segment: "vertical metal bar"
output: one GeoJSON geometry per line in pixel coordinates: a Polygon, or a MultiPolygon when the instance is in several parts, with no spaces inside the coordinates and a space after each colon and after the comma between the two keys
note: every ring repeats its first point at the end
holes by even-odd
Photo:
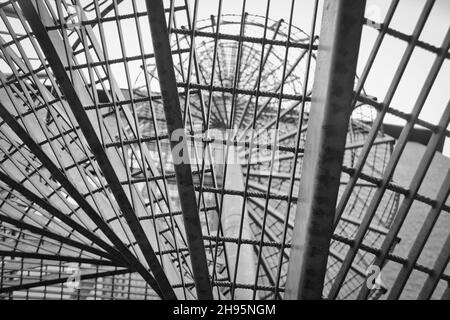
{"type": "MultiPolygon", "coordinates": [[[[174,131],[182,131],[181,141],[170,139],[170,145],[172,150],[178,146],[182,151],[182,158],[185,159],[188,148],[184,131],[184,125],[182,117],[171,52],[163,3],[161,0],[146,1],[146,3],[155,58],[165,114],[169,136],[171,137],[174,131]]],[[[202,235],[202,230],[199,217],[190,164],[184,162],[174,165],[176,178],[189,250],[194,276],[194,281],[196,286],[198,299],[213,299],[212,289],[211,288],[205,250],[202,235]]]]}
{"type": "MultiPolygon", "coordinates": [[[[270,0],[267,0],[267,5],[263,33],[263,42],[261,46],[261,52],[260,61],[257,79],[254,87],[256,91],[255,103],[252,121],[252,126],[249,156],[247,162],[246,178],[245,185],[247,191],[249,187],[248,184],[249,180],[252,155],[252,149],[254,145],[254,133],[256,126],[256,116],[259,100],[259,94],[264,66],[270,52],[265,53],[265,41],[267,33],[270,8],[270,0]]],[[[265,203],[259,248],[256,261],[257,260],[254,281],[254,285],[252,298],[255,300],[257,296],[257,288],[263,249],[263,244],[267,219],[267,213],[269,202],[268,197],[265,202],[265,203]]],[[[291,3],[291,13],[289,21],[288,34],[288,41],[290,40],[294,3],[291,3]]],[[[290,47],[286,46],[285,57],[285,62],[283,66],[283,76],[285,75],[289,48],[290,47]]],[[[280,97],[278,105],[278,111],[276,121],[278,130],[278,123],[279,123],[282,99],[280,97]]],[[[272,174],[274,156],[275,158],[275,148],[273,148],[271,156],[271,162],[270,169],[272,174]]],[[[247,108],[250,104],[252,97],[249,97],[249,99],[244,110],[241,115],[241,119],[245,118],[245,113],[247,108]]],[[[270,175],[267,187],[267,196],[270,192],[272,180],[272,177],[270,175]]],[[[244,193],[244,201],[248,200],[244,193]]],[[[274,144],[278,142],[275,137],[274,144]]],[[[283,87],[279,94],[282,95],[283,87]]],[[[242,213],[247,214],[244,210],[242,213]]],[[[240,120],[239,122],[238,127],[240,126],[240,120]]],[[[280,26],[281,22],[277,25],[280,26]]],[[[274,36],[276,37],[276,32],[274,36]]]]}
{"type": "MultiPolygon", "coordinates": [[[[216,101],[213,96],[212,88],[216,74],[216,61],[219,68],[218,53],[219,39],[218,37],[220,30],[222,11],[222,0],[219,0],[217,10],[217,21],[211,16],[213,31],[215,33],[213,54],[212,55],[212,59],[211,72],[209,80],[209,86],[207,104],[205,102],[206,114],[206,119],[203,125],[204,132],[209,133],[211,118],[215,115],[211,113],[212,109],[212,102],[214,102],[214,106],[218,109],[216,101]],[[217,25],[215,32],[214,29],[214,25],[217,25]]],[[[204,203],[204,193],[202,190],[204,185],[205,167],[206,166],[205,159],[207,153],[209,157],[212,181],[213,187],[217,187],[217,178],[212,159],[213,153],[209,144],[205,141],[202,146],[202,153],[201,157],[202,161],[200,179],[199,185],[200,189],[198,203],[198,208],[199,210],[202,199],[204,203]]],[[[196,70],[197,82],[200,83],[199,78],[199,73],[202,73],[201,68],[199,68],[196,57],[196,53],[194,50],[194,61],[196,64],[196,70]]],[[[205,210],[205,217],[208,235],[212,235],[207,218],[208,214],[205,210]]],[[[214,194],[214,198],[218,214],[220,203],[217,194],[214,194]]],[[[212,279],[217,279],[217,271],[214,264],[212,267],[212,279]]],[[[227,254],[225,242],[222,242],[224,258],[227,262],[227,254]]],[[[211,253],[211,261],[216,261],[214,255],[215,251],[212,245],[210,249],[211,253]]],[[[230,279],[229,265],[226,262],[225,269],[228,279],[230,279]]],[[[221,299],[220,289],[217,285],[216,290],[218,299],[221,299]]],[[[189,13],[187,10],[188,21],[190,21],[189,13]]],[[[185,1],[186,8],[188,6],[187,0],[185,1]]],[[[217,248],[221,245],[217,242],[217,248]]],[[[218,231],[223,233],[223,229],[218,231]]],[[[200,97],[203,97],[199,91],[200,97]]],[[[220,110],[218,110],[218,114],[220,115],[220,110]]],[[[220,116],[224,122],[223,118],[220,116]]]]}
{"type": "MultiPolygon", "coordinates": [[[[239,116],[239,121],[237,121],[238,123],[237,128],[240,128],[243,123],[245,114],[246,114],[248,109],[250,106],[252,99],[253,101],[253,96],[250,96],[242,112],[239,116]]],[[[265,52],[264,56],[260,62],[260,69],[264,69],[273,48],[273,44],[270,44],[268,48],[267,52],[265,52]]],[[[280,27],[284,21],[285,20],[281,19],[276,22],[276,27],[274,31],[272,36],[272,40],[275,40],[278,35],[278,34],[280,27]]],[[[258,86],[260,85],[260,81],[255,81],[253,88],[254,91],[255,89],[258,97],[259,91],[258,86]]],[[[247,80],[246,84],[252,79],[250,76],[247,80]]],[[[265,36],[263,36],[263,41],[265,41],[265,36]]],[[[241,87],[245,87],[245,84],[244,86],[241,87]]]]}
{"type": "MultiPolygon", "coordinates": [[[[224,206],[229,207],[235,206],[241,209],[234,212],[225,209],[226,215],[226,219],[224,222],[225,229],[235,228],[239,230],[238,235],[238,240],[235,260],[232,273],[233,277],[232,281],[231,294],[233,300],[237,289],[233,286],[238,283],[242,283],[246,278],[255,279],[255,289],[252,295],[244,291],[244,294],[236,295],[237,299],[241,297],[245,298],[246,294],[254,300],[256,299],[256,289],[258,277],[259,267],[255,268],[255,264],[252,249],[241,245],[242,238],[251,238],[251,229],[248,221],[247,196],[245,192],[243,198],[239,201],[234,201],[232,197],[228,196],[224,202],[224,206]],[[232,216],[236,214],[239,218],[232,216]],[[243,271],[242,266],[246,266],[243,271]],[[239,266],[242,270],[238,271],[239,266]],[[240,205],[233,204],[237,203],[240,205]]],[[[259,91],[262,77],[265,46],[265,41],[267,33],[270,9],[270,0],[266,0],[266,12],[264,17],[263,40],[261,47],[261,54],[256,83],[257,90],[254,110],[253,114],[252,129],[249,148],[249,156],[247,160],[250,164],[252,157],[252,152],[254,145],[254,130],[256,126],[256,112],[258,108],[259,98],[259,91]]],[[[251,166],[247,163],[245,182],[243,182],[241,164],[230,164],[228,172],[229,178],[225,187],[235,190],[239,190],[239,186],[236,182],[241,182],[241,188],[248,191],[248,186],[251,166]],[[239,179],[235,175],[240,175],[239,179]]],[[[263,242],[264,230],[265,222],[261,232],[261,242],[263,242]]],[[[236,154],[236,149],[232,147],[231,152],[232,157],[236,154]]],[[[283,68],[283,74],[286,70],[287,59],[286,58],[283,68]]],[[[293,11],[291,11],[291,17],[289,26],[291,26],[293,11]]],[[[232,234],[237,232],[235,230],[227,232],[232,234]]],[[[288,37],[289,38],[291,28],[289,28],[288,37]]],[[[288,48],[286,48],[286,55],[287,57],[288,48]]],[[[278,105],[281,106],[281,98],[278,105]]],[[[290,8],[293,9],[293,3],[290,8]]]]}
{"type": "Polygon", "coordinates": [[[318,12],[319,0],[316,0],[314,4],[313,13],[313,17],[311,24],[310,38],[306,66],[303,82],[303,91],[302,89],[303,98],[301,102],[299,119],[298,123],[297,134],[295,138],[295,148],[293,156],[294,157],[293,161],[292,170],[289,181],[289,190],[285,218],[283,225],[283,229],[280,252],[278,256],[278,267],[275,286],[275,300],[278,297],[284,256],[286,242],[291,210],[291,199],[293,194],[298,162],[301,137],[302,137],[301,131],[302,132],[305,108],[306,104],[306,93],[308,89],[310,74],[311,63],[313,52],[313,46],[316,39],[316,27],[318,12]]]}
{"type": "Polygon", "coordinates": [[[324,4],[317,63],[312,102],[303,163],[298,201],[293,234],[293,241],[288,269],[285,299],[321,299],[330,243],[333,230],[333,223],[349,119],[352,111],[351,106],[357,61],[362,30],[365,1],[337,0],[326,0],[324,4]]]}
{"type": "MultiPolygon", "coordinates": [[[[200,83],[200,75],[195,46],[196,46],[195,37],[199,0],[194,0],[194,7],[192,19],[189,10],[189,4],[187,0],[184,1],[187,20],[187,27],[191,30],[190,43],[187,36],[185,39],[189,47],[189,53],[187,71],[187,85],[185,89],[185,95],[183,115],[183,120],[185,125],[189,125],[189,130],[192,134],[194,130],[192,116],[190,98],[192,72],[194,70],[197,83],[200,83]]],[[[206,118],[204,100],[202,91],[200,89],[197,94],[199,100],[202,124],[205,124],[205,116],[206,118]]],[[[198,153],[198,149],[194,140],[192,142],[193,150],[193,154],[199,175],[199,179],[202,181],[203,177],[200,172],[198,153]]],[[[205,199],[202,196],[202,192],[199,192],[197,204],[198,214],[200,216],[201,204],[206,207],[205,199]]],[[[205,223],[207,227],[207,232],[209,235],[209,228],[207,215],[205,211],[205,223]]],[[[183,79],[184,77],[183,66],[181,68],[181,72],[183,79]]],[[[177,45],[179,49],[179,42],[177,38],[177,45]]],[[[211,256],[213,252],[212,248],[210,248],[211,256]]],[[[174,25],[176,20],[174,15],[174,25]]],[[[182,60],[180,60],[180,64],[182,64],[182,60]]],[[[180,59],[181,55],[179,55],[180,59]]]]}
{"type": "MultiPolygon", "coordinates": [[[[235,219],[227,219],[234,214],[227,211],[223,215],[225,203],[225,196],[224,192],[227,184],[227,179],[230,174],[227,174],[228,170],[228,157],[229,157],[232,135],[230,132],[233,127],[236,103],[236,90],[239,79],[239,71],[241,63],[240,61],[243,42],[239,39],[237,50],[233,81],[232,101],[230,111],[225,110],[226,128],[229,129],[226,133],[227,144],[226,145],[224,155],[225,162],[220,170],[222,173],[222,180],[220,204],[218,208],[218,227],[216,233],[216,243],[219,243],[219,234],[222,229],[224,237],[227,237],[227,223],[235,219]]],[[[228,267],[230,279],[234,277],[233,270],[236,272],[231,257],[234,257],[236,251],[232,246],[223,245],[227,252],[226,257],[226,264],[228,267]]],[[[242,5],[240,23],[240,29],[239,34],[241,38],[244,35],[246,18],[246,0],[242,0],[242,5]]],[[[213,268],[216,268],[218,256],[218,246],[216,246],[213,264],[213,268]]],[[[234,289],[236,282],[232,281],[230,290],[233,299],[234,289]]],[[[238,248],[241,243],[237,243],[238,248]]],[[[233,203],[231,207],[234,207],[233,203]]],[[[220,61],[218,65],[220,66],[220,61]]]]}

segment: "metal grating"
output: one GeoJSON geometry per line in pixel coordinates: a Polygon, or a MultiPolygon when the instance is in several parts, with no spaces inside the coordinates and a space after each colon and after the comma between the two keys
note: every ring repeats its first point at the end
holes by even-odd
{"type": "MultiPolygon", "coordinates": [[[[28,1],[2,1],[0,5],[0,224],[0,296],[6,299],[284,299],[297,209],[309,122],[314,101],[313,81],[317,81],[322,6],[330,1],[288,2],[280,19],[273,18],[276,4],[267,0],[257,13],[253,1],[237,1],[232,11],[222,0],[208,2],[196,0],[150,1],[125,0],[83,1],[52,0],[28,1]],[[312,22],[309,31],[295,26],[302,13],[312,22]],[[74,276],[81,286],[73,288],[74,276]]],[[[315,292],[327,299],[395,299],[408,292],[407,279],[424,278],[410,297],[431,298],[439,283],[439,294],[448,289],[449,229],[439,236],[440,248],[426,248],[437,220],[448,213],[449,175],[435,191],[425,193],[421,185],[444,136],[449,137],[450,106],[446,107],[436,124],[420,117],[434,84],[448,76],[450,32],[446,34],[439,48],[422,40],[421,34],[437,1],[426,0],[411,34],[390,27],[393,17],[404,15],[397,0],[392,1],[382,24],[366,19],[362,35],[377,33],[366,58],[360,55],[356,77],[346,137],[334,224],[328,235],[330,242],[325,276],[315,292]],[[417,50],[425,51],[433,60],[425,80],[418,79],[417,101],[408,109],[395,107],[392,101],[417,50]],[[385,41],[394,41],[397,48],[405,48],[384,96],[373,97],[366,87],[377,60],[386,56],[385,41]],[[410,182],[396,181],[410,137],[418,125],[428,130],[430,137],[410,182]],[[417,213],[416,204],[424,205],[428,213],[413,231],[415,236],[407,251],[396,251],[409,215],[417,213]],[[394,272],[393,281],[372,290],[365,286],[370,266],[381,266],[382,274],[394,272]],[[383,122],[387,114],[405,122],[398,138],[384,131],[383,122]],[[433,250],[436,258],[426,265],[419,258],[423,250],[433,250]]]]}

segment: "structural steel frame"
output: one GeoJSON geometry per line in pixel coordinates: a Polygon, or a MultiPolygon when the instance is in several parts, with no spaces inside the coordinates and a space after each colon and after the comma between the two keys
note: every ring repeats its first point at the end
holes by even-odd
{"type": "Polygon", "coordinates": [[[392,0],[382,23],[364,18],[365,1],[337,0],[314,0],[310,35],[296,28],[295,1],[291,1],[286,19],[270,20],[272,1],[266,0],[265,16],[255,16],[248,12],[249,1],[241,0],[240,16],[228,16],[222,12],[222,0],[217,0],[217,15],[199,21],[200,0],[163,0],[129,1],[132,12],[123,13],[124,0],[92,1],[81,14],[77,28],[69,28],[69,5],[81,6],[82,0],[15,0],[0,5],[0,17],[6,30],[0,36],[0,59],[6,66],[0,73],[0,298],[47,294],[47,289],[56,290],[61,297],[105,296],[102,286],[109,288],[109,298],[125,296],[120,286],[128,287],[128,296],[170,299],[234,299],[244,297],[255,299],[377,299],[385,293],[388,299],[400,299],[416,271],[426,275],[418,299],[450,298],[450,276],[445,272],[450,259],[450,233],[442,239],[443,245],[432,263],[423,264],[420,259],[441,219],[449,214],[450,170],[433,193],[422,188],[437,158],[442,139],[450,137],[450,103],[442,107],[444,111],[436,124],[420,118],[450,56],[450,26],[439,46],[424,42],[421,37],[437,1],[426,0],[411,36],[390,26],[400,1],[392,0]],[[385,95],[379,101],[364,90],[388,37],[406,45],[385,95]],[[417,48],[432,56],[432,64],[411,108],[395,108],[393,102],[417,48]],[[395,179],[416,126],[429,130],[429,139],[411,179],[406,185],[395,179]],[[368,265],[385,268],[396,263],[400,270],[391,288],[372,289],[365,285],[368,265]],[[425,206],[426,215],[407,253],[397,252],[404,229],[415,205],[425,206]],[[95,281],[74,295],[68,295],[62,284],[69,279],[64,274],[73,262],[86,271],[81,278],[95,281]],[[368,31],[377,33],[367,60],[358,62],[361,33],[368,31]],[[400,135],[394,138],[385,133],[382,126],[387,114],[405,122],[400,135]],[[127,47],[125,22],[133,22],[138,40],[138,53],[127,47]],[[239,133],[213,139],[202,135],[213,127],[233,130],[237,126],[239,133]],[[140,63],[145,84],[139,88],[133,87],[131,67],[140,63]],[[212,148],[224,147],[227,161],[222,165],[213,162],[212,148]],[[194,165],[184,162],[166,166],[167,156],[195,159],[194,165]],[[375,110],[376,116],[370,120],[355,115],[360,107],[375,110]],[[238,152],[243,164],[231,168],[227,156],[238,152]],[[276,139],[263,141],[261,130],[277,130],[276,139]],[[320,37],[315,32],[320,4],[323,8],[320,37]],[[152,51],[146,48],[145,28],[150,29],[152,51]],[[114,54],[108,39],[110,33],[118,37],[114,54]],[[120,85],[115,73],[120,67],[124,70],[120,85]],[[361,75],[356,77],[356,65],[363,66],[361,75]],[[30,41],[32,54],[27,52],[25,41],[30,41]],[[232,232],[226,228],[234,214],[232,232]],[[157,77],[159,92],[153,86],[157,77]],[[17,29],[12,19],[23,26],[17,29]]]}
{"type": "MultiPolygon", "coordinates": [[[[28,1],[18,1],[36,37],[39,42],[62,89],[77,121],[99,163],[111,189],[135,237],[141,248],[158,285],[164,298],[177,299],[165,274],[162,270],[160,265],[152,248],[139,223],[127,196],[124,191],[108,158],[86,113],[82,103],[68,76],[56,50],[53,46],[50,38],[32,2],[28,1]]],[[[155,284],[153,277],[146,272],[148,281],[154,286],[155,284]]]]}

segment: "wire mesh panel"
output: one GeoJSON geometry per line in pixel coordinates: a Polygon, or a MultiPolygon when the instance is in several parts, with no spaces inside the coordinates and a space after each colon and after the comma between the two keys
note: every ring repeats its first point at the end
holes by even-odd
{"type": "MultiPolygon", "coordinates": [[[[155,21],[150,1],[124,0],[87,1],[48,0],[40,1],[2,1],[0,5],[0,251],[1,260],[0,297],[6,299],[195,299],[209,297],[216,299],[283,299],[284,295],[302,167],[310,113],[317,58],[323,1],[287,1],[279,5],[272,1],[164,1],[164,14],[169,44],[167,55],[161,56],[162,45],[155,45],[155,21]],[[174,106],[166,95],[170,88],[177,88],[174,106]]],[[[421,119],[434,84],[447,79],[450,35],[442,36],[442,43],[435,46],[419,38],[436,1],[425,1],[411,33],[393,28],[391,22],[408,14],[393,0],[380,21],[366,20],[351,109],[334,226],[327,267],[322,296],[330,299],[399,298],[404,290],[410,298],[407,280],[421,278],[413,294],[430,299],[437,284],[441,293],[448,278],[449,243],[429,249],[427,240],[448,241],[448,231],[430,238],[441,212],[447,214],[448,178],[430,184],[438,187],[427,191],[420,187],[448,131],[449,110],[444,101],[442,118],[435,123],[421,119]],[[418,49],[432,61],[423,79],[408,77],[407,87],[418,81],[417,102],[400,110],[393,104],[412,56],[418,49]],[[382,77],[388,89],[371,92],[379,65],[393,48],[404,52],[395,66],[392,78],[382,77]],[[416,125],[427,129],[428,145],[406,158],[416,125]],[[399,135],[387,131],[383,123],[386,116],[403,120],[399,135]],[[373,286],[366,281],[373,266],[382,272],[373,286]],[[431,264],[423,264],[419,258],[426,249],[434,253],[431,264]],[[407,217],[420,214],[424,217],[412,226],[407,217]],[[404,233],[414,235],[404,246],[404,233]],[[417,168],[405,170],[413,162],[417,168]]],[[[449,226],[447,217],[440,224],[449,226]]]]}

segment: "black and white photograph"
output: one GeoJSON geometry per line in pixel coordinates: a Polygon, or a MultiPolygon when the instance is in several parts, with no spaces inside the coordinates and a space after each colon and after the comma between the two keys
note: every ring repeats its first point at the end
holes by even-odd
{"type": "Polygon", "coordinates": [[[286,319],[300,316],[301,301],[320,300],[315,309],[333,308],[331,300],[354,300],[374,301],[413,300],[450,300],[450,0],[0,0],[0,305],[15,306],[11,300],[75,300],[70,308],[82,308],[83,300],[114,300],[111,306],[137,299],[149,318],[168,319],[226,318],[230,316],[286,319]]]}

